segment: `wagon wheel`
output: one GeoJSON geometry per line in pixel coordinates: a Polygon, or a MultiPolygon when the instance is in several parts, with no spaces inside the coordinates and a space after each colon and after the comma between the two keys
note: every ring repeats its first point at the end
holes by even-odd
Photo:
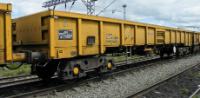
{"type": "Polygon", "coordinates": [[[35,67],[35,71],[39,78],[43,79],[44,80],[48,80],[52,78],[57,70],[57,64],[53,63],[49,63],[45,65],[36,65],[35,67]]]}

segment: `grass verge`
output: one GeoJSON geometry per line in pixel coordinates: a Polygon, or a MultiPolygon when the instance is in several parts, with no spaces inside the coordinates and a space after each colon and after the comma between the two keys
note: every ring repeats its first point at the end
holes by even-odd
{"type": "Polygon", "coordinates": [[[24,65],[22,66],[18,69],[14,70],[10,70],[6,68],[0,68],[0,77],[9,77],[21,75],[29,75],[31,71],[30,65],[24,65]]]}

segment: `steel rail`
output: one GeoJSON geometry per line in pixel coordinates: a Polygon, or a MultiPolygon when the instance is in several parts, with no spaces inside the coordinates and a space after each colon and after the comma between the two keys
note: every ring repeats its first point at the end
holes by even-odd
{"type": "Polygon", "coordinates": [[[3,89],[4,88],[13,86],[22,84],[34,82],[42,80],[40,79],[36,76],[26,76],[24,77],[19,77],[21,78],[15,77],[16,78],[11,78],[4,80],[0,81],[0,89],[3,89]]]}
{"type": "Polygon", "coordinates": [[[24,78],[22,77],[33,76],[31,75],[17,75],[19,76],[6,77],[4,77],[0,78],[0,81],[5,80],[7,80],[17,78],[22,78],[20,77],[24,78]]]}

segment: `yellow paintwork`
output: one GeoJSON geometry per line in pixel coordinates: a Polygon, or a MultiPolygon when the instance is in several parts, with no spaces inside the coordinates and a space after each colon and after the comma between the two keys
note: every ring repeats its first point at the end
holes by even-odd
{"type": "Polygon", "coordinates": [[[181,34],[181,43],[184,44],[185,42],[185,32],[182,31],[181,34]]]}
{"type": "Polygon", "coordinates": [[[0,4],[0,64],[4,64],[7,61],[12,61],[12,40],[11,25],[11,13],[10,13],[12,8],[11,4],[0,4]]]}
{"type": "Polygon", "coordinates": [[[146,41],[145,37],[145,33],[146,31],[145,26],[137,26],[136,33],[136,45],[145,45],[145,39],[146,41]]]}
{"type": "Polygon", "coordinates": [[[107,67],[108,69],[112,69],[112,63],[110,62],[108,62],[107,67]]]}
{"type": "Polygon", "coordinates": [[[130,25],[125,25],[124,34],[124,44],[128,46],[132,46],[134,43],[134,39],[135,27],[130,25]]]}
{"type": "Polygon", "coordinates": [[[185,42],[188,47],[189,45],[189,33],[187,32],[185,32],[185,42]]]}
{"type": "MultiPolygon", "coordinates": [[[[51,16],[49,20],[49,38],[50,36],[49,41],[50,39],[49,43],[50,41],[49,47],[50,45],[50,56],[51,58],[55,58],[56,56],[55,49],[56,51],[55,46],[55,33],[54,35],[55,29],[55,19],[51,16]]],[[[39,25],[39,24],[38,23],[38,25],[39,25]]]]}
{"type": "Polygon", "coordinates": [[[1,2],[0,7],[0,64],[4,64],[15,61],[23,61],[27,58],[26,57],[24,53],[13,53],[12,46],[12,38],[11,21],[11,17],[12,5],[10,4],[2,4],[1,2]]]}
{"type": "MultiPolygon", "coordinates": [[[[125,40],[124,42],[125,38],[124,37],[125,33],[124,32],[125,28],[124,24],[125,25],[124,23],[119,24],[121,25],[120,28],[120,38],[119,36],[120,41],[120,45],[125,45],[125,40]]],[[[107,33],[106,31],[105,33],[107,33]]]]}
{"type": "MultiPolygon", "coordinates": [[[[41,25],[42,23],[41,16],[46,16],[51,13],[50,12],[46,13],[42,13],[34,15],[31,17],[25,17],[11,21],[14,23],[12,24],[16,23],[16,30],[15,30],[12,32],[17,34],[16,39],[17,40],[16,43],[25,45],[36,44],[41,44],[48,43],[49,39],[49,38],[45,40],[42,40],[42,33],[40,32],[47,30],[52,30],[53,33],[54,31],[54,18],[50,18],[43,23],[45,25],[41,25]],[[50,25],[51,23],[52,25],[52,26],[50,25]],[[24,32],[29,32],[27,33],[24,32]],[[27,21],[28,20],[30,21],[27,21]]],[[[50,37],[52,37],[51,35],[50,37]]],[[[52,41],[51,43],[53,43],[52,41]]]]}
{"type": "Polygon", "coordinates": [[[81,34],[82,30],[82,24],[81,26],[82,22],[82,19],[78,19],[78,44],[79,42],[78,47],[78,54],[83,55],[82,41],[82,36],[81,38],[82,34],[81,36],[82,32],[81,34]]]}
{"type": "Polygon", "coordinates": [[[178,44],[183,43],[186,45],[191,45],[190,39],[186,40],[185,32],[188,32],[188,36],[193,33],[191,32],[173,28],[155,25],[128,21],[103,17],[83,15],[83,14],[74,13],[58,11],[52,12],[54,11],[45,11],[39,13],[19,18],[13,20],[13,24],[16,24],[16,29],[13,34],[16,34],[16,40],[15,45],[31,45],[34,47],[33,51],[47,52],[50,58],[54,59],[69,58],[80,56],[94,55],[101,54],[105,53],[106,48],[110,47],[129,46],[151,45],[166,44],[178,44]],[[67,40],[59,40],[59,30],[67,30],[72,32],[72,38],[67,40]],[[87,40],[88,42],[88,37],[94,37],[94,44],[88,45],[87,40]],[[42,48],[37,45],[43,45],[42,48]],[[43,51],[47,49],[49,51],[43,51]]]}
{"type": "Polygon", "coordinates": [[[156,43],[159,44],[165,44],[165,32],[167,32],[163,29],[157,29],[156,36],[156,43]]]}
{"type": "Polygon", "coordinates": [[[182,32],[178,31],[176,33],[176,43],[181,43],[181,33],[182,32]]]}
{"type": "Polygon", "coordinates": [[[74,75],[78,75],[79,73],[80,72],[78,67],[74,67],[73,69],[73,73],[74,75]]]}
{"type": "Polygon", "coordinates": [[[100,35],[99,28],[99,22],[95,21],[83,20],[82,23],[82,36],[80,36],[82,39],[82,46],[83,50],[82,51],[83,55],[94,55],[99,53],[100,52],[99,49],[99,42],[100,44],[99,39],[99,33],[100,35]],[[91,46],[88,46],[87,43],[87,37],[89,36],[94,36],[95,38],[95,44],[91,46]]]}
{"type": "Polygon", "coordinates": [[[103,31],[104,29],[103,35],[104,39],[103,40],[105,44],[104,45],[104,46],[109,47],[114,47],[112,46],[116,47],[120,46],[120,31],[121,33],[120,28],[120,24],[111,23],[107,23],[105,22],[103,26],[103,31]]]}
{"type": "Polygon", "coordinates": [[[9,4],[0,3],[0,11],[2,11],[11,12],[12,10],[12,6],[13,5],[9,4]]]}
{"type": "Polygon", "coordinates": [[[200,44],[200,33],[198,33],[199,39],[198,43],[199,41],[199,46],[200,44]]]}
{"type": "Polygon", "coordinates": [[[170,44],[171,42],[171,32],[168,30],[166,30],[165,35],[165,44],[170,44]]]}
{"type": "Polygon", "coordinates": [[[171,31],[171,43],[174,44],[176,43],[176,31],[171,31]]]}
{"type": "Polygon", "coordinates": [[[24,53],[13,53],[13,61],[15,62],[19,61],[23,61],[26,60],[26,54],[24,53]]]}
{"type": "Polygon", "coordinates": [[[146,28],[148,29],[147,33],[148,31],[147,36],[147,41],[148,39],[147,44],[150,45],[154,45],[155,43],[155,38],[154,40],[156,32],[155,28],[146,28]]]}
{"type": "Polygon", "coordinates": [[[103,24],[104,26],[103,21],[100,21],[100,28],[99,26],[100,30],[100,38],[99,36],[100,40],[100,54],[102,54],[106,51],[105,50],[104,44],[105,45],[103,38],[104,40],[104,36],[102,35],[104,35],[103,31],[104,33],[103,24]]]}
{"type": "Polygon", "coordinates": [[[189,46],[192,46],[192,33],[189,33],[189,46]]]}
{"type": "Polygon", "coordinates": [[[0,41],[0,64],[3,64],[5,61],[5,45],[4,40],[5,42],[4,38],[5,32],[4,34],[5,30],[3,29],[4,27],[4,22],[5,24],[3,16],[5,14],[0,13],[0,38],[1,36],[0,41]]]}
{"type": "MultiPolygon", "coordinates": [[[[57,18],[59,19],[55,19],[55,26],[54,24],[55,29],[52,33],[53,35],[51,36],[54,36],[54,40],[51,40],[55,43],[54,46],[56,49],[55,51],[51,51],[53,52],[57,51],[58,52],[58,56],[55,57],[61,58],[65,58],[67,54],[68,57],[73,57],[77,56],[78,52],[77,54],[77,29],[78,31],[77,26],[77,21],[74,19],[67,19],[65,20],[65,18],[57,18]],[[62,29],[67,30],[72,30],[73,32],[73,36],[72,40],[58,40],[59,36],[58,35],[58,31],[60,30],[64,30],[62,29]],[[64,21],[68,22],[66,23],[62,21],[64,21]],[[59,51],[64,51],[62,52],[59,51]]],[[[52,46],[51,44],[50,46],[52,46]]]]}
{"type": "Polygon", "coordinates": [[[198,33],[194,33],[193,37],[194,35],[194,45],[199,45],[199,34],[198,33]]]}

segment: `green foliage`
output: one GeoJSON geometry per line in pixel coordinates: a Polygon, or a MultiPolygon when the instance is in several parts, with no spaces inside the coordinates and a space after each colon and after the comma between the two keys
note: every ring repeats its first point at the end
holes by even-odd
{"type": "Polygon", "coordinates": [[[16,70],[9,70],[5,68],[0,68],[0,77],[7,77],[21,75],[29,75],[31,71],[30,65],[23,65],[23,66],[16,70]]]}
{"type": "Polygon", "coordinates": [[[200,72],[195,72],[197,73],[193,73],[192,76],[195,77],[200,78],[200,72]]]}
{"type": "Polygon", "coordinates": [[[183,95],[187,95],[189,92],[189,90],[188,89],[184,87],[185,88],[181,88],[181,90],[180,90],[183,95]]]}
{"type": "Polygon", "coordinates": [[[200,98],[200,94],[196,95],[191,98],[200,98]]]}

